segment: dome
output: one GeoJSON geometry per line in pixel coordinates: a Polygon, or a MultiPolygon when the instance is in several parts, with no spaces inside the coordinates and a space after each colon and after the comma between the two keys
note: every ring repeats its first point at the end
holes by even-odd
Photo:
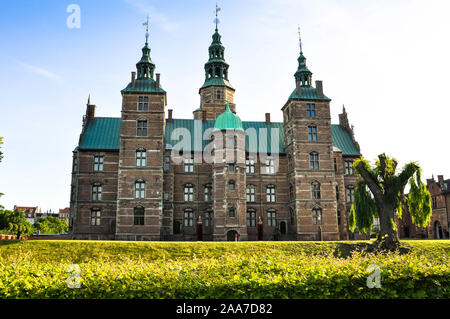
{"type": "Polygon", "coordinates": [[[214,129],[214,131],[223,130],[240,130],[244,131],[241,119],[230,110],[229,106],[229,102],[227,100],[227,106],[225,112],[224,112],[218,116],[215,122],[214,129]]]}

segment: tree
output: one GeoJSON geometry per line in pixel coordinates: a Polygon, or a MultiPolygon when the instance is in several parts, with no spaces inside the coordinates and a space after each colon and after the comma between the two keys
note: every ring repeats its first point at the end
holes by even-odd
{"type": "Polygon", "coordinates": [[[33,227],[31,223],[26,220],[24,212],[20,210],[14,211],[4,210],[3,207],[0,207],[0,230],[4,230],[10,233],[14,233],[19,235],[27,236],[31,235],[33,231],[33,227]]]}
{"type": "MultiPolygon", "coordinates": [[[[0,136],[0,148],[3,143],[3,137],[0,136]]],[[[0,150],[0,161],[1,163],[3,156],[3,154],[0,150]]]]}
{"type": "Polygon", "coordinates": [[[48,217],[39,218],[33,225],[36,232],[39,231],[40,234],[57,234],[66,233],[68,230],[68,225],[66,221],[57,218],[52,216],[46,216],[48,217]]]}
{"type": "Polygon", "coordinates": [[[399,239],[395,220],[395,216],[402,218],[402,206],[406,204],[409,210],[413,223],[420,227],[426,227],[430,222],[432,212],[431,205],[431,196],[425,185],[421,179],[421,169],[415,162],[411,162],[406,165],[400,173],[396,174],[398,162],[393,158],[381,154],[373,167],[362,157],[354,162],[353,166],[362,179],[357,183],[354,196],[354,201],[352,205],[349,217],[349,222],[350,230],[354,231],[356,228],[363,233],[368,233],[372,229],[374,217],[379,217],[380,225],[380,232],[378,236],[378,242],[382,248],[390,250],[396,249],[399,244],[399,239]],[[405,188],[409,181],[410,187],[410,191],[407,197],[404,193],[405,188]]]}

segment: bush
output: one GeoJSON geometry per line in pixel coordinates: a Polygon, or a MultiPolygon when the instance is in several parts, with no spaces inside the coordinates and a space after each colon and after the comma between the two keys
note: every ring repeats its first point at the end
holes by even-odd
{"type": "Polygon", "coordinates": [[[361,247],[362,242],[275,242],[200,243],[125,242],[82,241],[29,241],[0,246],[0,298],[202,298],[446,298],[450,297],[450,270],[449,261],[450,241],[412,241],[407,244],[411,251],[407,254],[391,253],[378,255],[360,252],[356,248],[361,247]],[[68,288],[66,281],[71,274],[66,271],[69,264],[77,264],[80,268],[81,288],[68,288]],[[371,272],[367,267],[373,264],[378,265],[381,272],[381,288],[367,288],[367,279],[371,272]]]}

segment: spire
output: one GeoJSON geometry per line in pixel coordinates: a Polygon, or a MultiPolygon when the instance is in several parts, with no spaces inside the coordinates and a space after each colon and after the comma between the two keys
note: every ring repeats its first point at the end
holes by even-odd
{"type": "Polygon", "coordinates": [[[298,59],[298,68],[295,74],[296,83],[299,83],[300,86],[305,87],[311,87],[312,83],[312,72],[307,68],[306,63],[306,59],[304,55],[303,56],[302,43],[300,29],[300,27],[298,27],[299,44],[300,48],[300,53],[298,59]]]}
{"type": "Polygon", "coordinates": [[[90,105],[90,93],[88,97],[87,105],[90,105]]]}
{"type": "Polygon", "coordinates": [[[152,61],[150,57],[150,51],[151,51],[148,45],[148,38],[149,34],[148,31],[149,23],[149,19],[147,15],[147,21],[142,24],[147,27],[146,28],[146,41],[144,46],[142,49],[142,56],[140,60],[136,65],[137,69],[137,79],[142,79],[149,78],[153,79],[155,65],[152,61]]]}
{"type": "Polygon", "coordinates": [[[216,18],[214,19],[215,27],[215,31],[212,37],[212,42],[208,49],[209,53],[209,59],[205,66],[205,81],[202,87],[213,86],[226,86],[232,88],[231,84],[228,81],[228,70],[229,66],[226,62],[224,58],[224,51],[225,49],[221,42],[221,36],[218,31],[218,25],[219,21],[217,17],[220,10],[216,3],[215,15],[216,13],[216,18]]]}

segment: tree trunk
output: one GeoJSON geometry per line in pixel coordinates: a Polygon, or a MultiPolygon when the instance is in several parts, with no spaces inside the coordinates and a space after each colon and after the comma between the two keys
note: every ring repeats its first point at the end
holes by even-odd
{"type": "Polygon", "coordinates": [[[378,242],[383,249],[390,250],[394,250],[398,248],[399,244],[399,239],[397,231],[392,227],[395,222],[394,217],[394,208],[392,204],[382,203],[379,206],[380,231],[380,233],[378,238],[378,242]]]}

